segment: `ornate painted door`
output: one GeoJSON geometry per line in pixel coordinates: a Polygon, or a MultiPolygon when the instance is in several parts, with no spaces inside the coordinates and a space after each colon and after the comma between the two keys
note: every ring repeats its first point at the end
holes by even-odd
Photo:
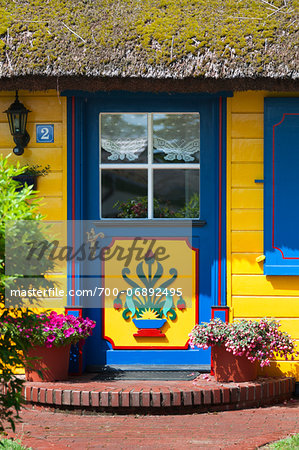
{"type": "Polygon", "coordinates": [[[69,118],[72,125],[69,140],[73,151],[69,158],[69,165],[72,176],[72,219],[84,219],[84,227],[90,245],[99,252],[80,276],[80,286],[97,293],[95,299],[79,298],[74,300],[84,308],[87,315],[97,321],[96,331],[86,345],[86,364],[92,369],[102,365],[192,365],[208,367],[210,362],[209,351],[188,348],[188,334],[196,323],[209,320],[217,291],[216,273],[218,253],[218,219],[219,201],[218,197],[219,163],[219,98],[193,95],[105,93],[85,97],[77,96],[69,99],[69,118]]]}

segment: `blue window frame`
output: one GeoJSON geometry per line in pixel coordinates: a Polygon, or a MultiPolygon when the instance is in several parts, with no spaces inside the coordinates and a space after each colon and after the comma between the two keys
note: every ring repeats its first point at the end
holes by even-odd
{"type": "Polygon", "coordinates": [[[264,273],[268,275],[299,275],[299,153],[299,98],[265,98],[265,114],[264,129],[265,133],[264,162],[264,249],[265,254],[264,273]]]}

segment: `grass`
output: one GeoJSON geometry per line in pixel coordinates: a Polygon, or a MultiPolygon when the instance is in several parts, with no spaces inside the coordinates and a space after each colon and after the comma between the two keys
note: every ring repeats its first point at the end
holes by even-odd
{"type": "Polygon", "coordinates": [[[293,450],[299,449],[299,434],[295,434],[297,435],[293,435],[287,438],[273,443],[266,447],[267,448],[272,450],[276,449],[293,450]]]}
{"type": "Polygon", "coordinates": [[[18,439],[15,440],[2,438],[0,441],[0,450],[4,449],[7,450],[31,450],[33,449],[21,445],[21,441],[18,439]]]}

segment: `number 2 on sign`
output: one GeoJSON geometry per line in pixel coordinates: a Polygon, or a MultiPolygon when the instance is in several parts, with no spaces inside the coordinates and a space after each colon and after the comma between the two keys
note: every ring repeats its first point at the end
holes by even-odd
{"type": "Polygon", "coordinates": [[[41,129],[41,134],[40,139],[47,140],[50,138],[49,133],[49,129],[45,127],[44,127],[42,128],[41,129]]]}

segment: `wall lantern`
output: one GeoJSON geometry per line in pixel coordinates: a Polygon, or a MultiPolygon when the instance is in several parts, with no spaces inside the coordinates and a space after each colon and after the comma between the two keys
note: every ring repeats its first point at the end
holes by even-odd
{"type": "Polygon", "coordinates": [[[24,153],[24,149],[28,144],[30,140],[30,136],[26,130],[27,118],[28,112],[30,112],[23,104],[19,102],[18,95],[18,91],[16,91],[16,99],[4,113],[8,114],[7,115],[11,134],[17,146],[13,150],[14,153],[19,156],[24,153]]]}

